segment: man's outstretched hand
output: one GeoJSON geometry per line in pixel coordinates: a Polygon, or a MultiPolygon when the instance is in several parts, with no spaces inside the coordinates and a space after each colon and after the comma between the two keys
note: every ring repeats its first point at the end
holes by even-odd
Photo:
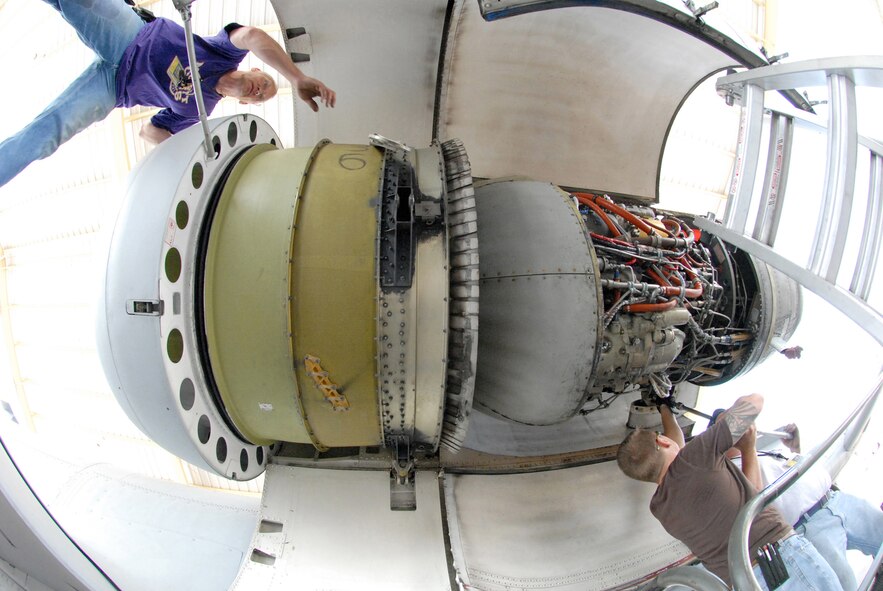
{"type": "Polygon", "coordinates": [[[783,438],[782,443],[787,446],[790,451],[794,453],[800,453],[801,449],[800,442],[800,436],[798,427],[793,423],[781,427],[777,430],[790,434],[790,438],[783,438]]]}
{"type": "Polygon", "coordinates": [[[333,108],[336,103],[336,93],[319,80],[309,77],[304,77],[297,81],[296,91],[298,96],[309,105],[314,112],[318,112],[319,106],[316,100],[317,99],[328,108],[333,108]]]}
{"type": "Polygon", "coordinates": [[[787,348],[781,350],[780,353],[784,355],[787,359],[800,359],[803,348],[800,346],[795,346],[787,348]]]}

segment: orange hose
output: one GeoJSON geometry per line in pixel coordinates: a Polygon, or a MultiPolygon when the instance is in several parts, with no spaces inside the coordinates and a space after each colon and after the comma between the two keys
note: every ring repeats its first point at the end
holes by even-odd
{"type": "Polygon", "coordinates": [[[623,234],[622,230],[616,226],[606,213],[596,204],[590,200],[585,198],[580,194],[574,194],[577,198],[579,202],[584,204],[594,211],[598,215],[608,228],[613,236],[618,236],[623,234]]]}
{"type": "MultiPolygon", "coordinates": [[[[677,221],[667,218],[662,220],[663,225],[668,229],[670,225],[674,225],[676,228],[676,233],[673,235],[679,235],[682,233],[682,229],[677,221]]],[[[668,231],[671,233],[671,230],[668,231]]]]}
{"type": "Polygon", "coordinates": [[[669,281],[658,274],[652,269],[648,269],[647,274],[651,276],[660,286],[670,286],[671,284],[669,281]]]}
{"type": "MultiPolygon", "coordinates": [[[[699,298],[703,292],[701,284],[696,283],[693,288],[688,288],[684,289],[684,296],[691,299],[699,298]]],[[[682,287],[667,287],[663,286],[661,289],[663,295],[670,296],[680,296],[682,287]]]]}
{"type": "Polygon", "coordinates": [[[627,247],[634,249],[636,247],[632,243],[605,236],[593,232],[589,234],[593,239],[597,239],[605,242],[609,242],[615,244],[627,247]]]}
{"type": "Polygon", "coordinates": [[[674,299],[663,302],[655,303],[631,304],[623,307],[624,311],[636,313],[647,312],[658,312],[672,309],[677,307],[678,302],[674,299]]]}
{"type": "MultiPolygon", "coordinates": [[[[624,218],[648,235],[652,235],[660,231],[659,229],[650,227],[646,222],[630,212],[611,202],[596,195],[581,193],[573,193],[578,198],[583,197],[592,201],[603,208],[624,218]]],[[[661,230],[670,236],[672,234],[667,230],[661,230]]]]}
{"type": "MultiPolygon", "coordinates": [[[[680,296],[682,287],[678,286],[672,286],[671,282],[661,276],[651,269],[647,269],[647,274],[657,281],[661,288],[661,294],[668,296],[680,296]]],[[[692,288],[688,288],[684,289],[684,293],[685,297],[693,299],[700,297],[703,292],[702,284],[698,281],[695,281],[692,288]]]]}

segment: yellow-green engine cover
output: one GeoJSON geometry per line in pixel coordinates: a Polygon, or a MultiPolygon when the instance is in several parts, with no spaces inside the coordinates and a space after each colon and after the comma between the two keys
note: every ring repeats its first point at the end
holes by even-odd
{"type": "Polygon", "coordinates": [[[323,142],[314,149],[277,150],[268,145],[252,148],[236,164],[219,199],[207,242],[204,279],[204,322],[211,372],[229,419],[245,438],[261,445],[281,441],[311,443],[321,450],[327,447],[381,445],[383,435],[378,406],[375,357],[376,293],[375,256],[377,229],[375,206],[382,169],[382,152],[375,147],[362,145],[340,145],[323,142]]]}

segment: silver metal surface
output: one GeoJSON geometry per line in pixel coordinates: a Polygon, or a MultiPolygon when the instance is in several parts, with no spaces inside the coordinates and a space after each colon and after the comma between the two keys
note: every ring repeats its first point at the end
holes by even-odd
{"type": "Polygon", "coordinates": [[[441,493],[435,472],[416,472],[417,507],[413,512],[389,512],[389,477],[387,471],[324,470],[270,465],[267,470],[261,506],[260,520],[249,551],[231,591],[314,589],[414,590],[450,591],[452,587],[448,572],[442,521],[441,493]]]}
{"type": "Polygon", "coordinates": [[[469,149],[474,176],[492,178],[519,175],[595,191],[630,195],[649,200],[655,199],[663,146],[672,121],[686,95],[709,74],[739,63],[718,49],[659,20],[627,11],[632,2],[606,3],[602,6],[570,6],[486,22],[480,14],[483,4],[473,0],[458,0],[453,4],[439,88],[437,137],[459,137],[469,149]]]}
{"type": "Polygon", "coordinates": [[[857,143],[855,83],[844,75],[830,74],[828,81],[829,98],[830,102],[827,152],[823,202],[816,229],[812,253],[808,265],[811,270],[823,276],[830,282],[836,282],[846,241],[854,190],[857,143]]]}
{"type": "Polygon", "coordinates": [[[780,270],[758,258],[751,258],[749,262],[756,285],[755,299],[748,320],[752,325],[755,343],[742,363],[738,372],[731,375],[731,378],[748,372],[776,351],[770,344],[773,338],[777,337],[787,342],[798,327],[802,314],[802,293],[800,285],[790,279],[780,270]]]}
{"type": "Polygon", "coordinates": [[[596,345],[599,329],[600,287],[596,279],[597,266],[581,220],[569,196],[547,182],[502,180],[476,187],[482,303],[475,404],[485,411],[516,422],[539,425],[556,423],[572,416],[585,403],[596,358],[596,345]]]}
{"type": "Polygon", "coordinates": [[[793,139],[793,122],[791,118],[779,113],[771,113],[771,127],[766,169],[761,197],[762,201],[758,213],[753,233],[753,238],[770,246],[774,245],[783,208],[790,165],[791,146],[793,139]]]}
{"type": "Polygon", "coordinates": [[[454,452],[458,451],[467,435],[474,396],[478,349],[479,275],[479,260],[477,224],[466,220],[476,215],[475,201],[470,163],[464,146],[458,139],[451,139],[441,145],[444,164],[446,226],[449,258],[450,314],[448,326],[447,371],[445,386],[445,405],[442,440],[447,449],[454,452]]]}
{"type": "Polygon", "coordinates": [[[828,301],[855,322],[879,342],[883,344],[883,316],[865,302],[849,292],[817,275],[804,267],[793,262],[772,249],[747,237],[700,217],[695,219],[695,226],[712,234],[767,263],[828,301]]]}
{"type": "Polygon", "coordinates": [[[508,591],[514,589],[554,589],[558,591],[596,591],[629,587],[659,570],[678,563],[689,555],[689,551],[679,542],[670,537],[647,509],[655,487],[629,479],[620,472],[614,461],[567,469],[527,474],[501,475],[445,475],[444,486],[452,551],[459,576],[467,587],[487,591],[508,591]]]}
{"type": "Polygon", "coordinates": [[[400,293],[378,293],[377,308],[378,327],[377,332],[377,364],[379,396],[384,437],[403,435],[411,439],[414,434],[415,390],[416,371],[414,358],[416,326],[416,295],[413,289],[400,293]]]}
{"type": "MultiPolygon", "coordinates": [[[[434,137],[432,129],[437,74],[445,20],[447,0],[387,0],[367,6],[362,0],[298,0],[270,0],[283,30],[294,27],[304,27],[310,37],[310,61],[298,64],[304,73],[319,79],[335,91],[340,99],[335,109],[321,109],[315,114],[300,100],[294,100],[294,122],[298,146],[311,146],[323,137],[333,138],[336,143],[362,144],[369,134],[376,133],[411,146],[427,146],[434,137]]],[[[287,41],[289,51],[296,51],[296,38],[287,41]]]]}
{"type": "Polygon", "coordinates": [[[742,93],[741,110],[735,161],[727,198],[727,203],[724,221],[726,227],[744,233],[753,193],[759,157],[764,98],[762,90],[757,85],[747,84],[742,93]]]}
{"type": "Polygon", "coordinates": [[[883,154],[872,152],[870,168],[868,197],[861,243],[850,287],[850,291],[866,302],[869,296],[880,257],[881,245],[883,241],[883,154]]]}
{"type": "Polygon", "coordinates": [[[676,589],[679,587],[670,587],[674,585],[685,585],[689,590],[704,591],[730,591],[730,588],[718,577],[701,566],[682,566],[668,570],[657,577],[656,583],[665,590],[671,588],[676,589]]]}
{"type": "Polygon", "coordinates": [[[447,280],[445,272],[446,254],[443,234],[418,244],[413,288],[402,293],[380,294],[378,301],[378,379],[385,437],[402,434],[433,449],[437,447],[441,432],[441,416],[444,406],[445,359],[447,315],[447,280]]]}
{"type": "Polygon", "coordinates": [[[199,73],[199,65],[196,58],[191,22],[190,2],[176,2],[176,7],[180,12],[184,26],[186,47],[191,79],[195,96],[199,121],[204,137],[203,139],[206,156],[210,158],[213,154],[213,149],[211,144],[209,127],[207,121],[207,115],[201,87],[201,77],[199,73]]]}
{"type": "MultiPolygon", "coordinates": [[[[248,548],[258,517],[260,499],[253,495],[243,495],[146,476],[121,467],[68,453],[46,437],[30,433],[11,423],[0,425],[4,445],[15,458],[30,488],[37,495],[52,518],[63,530],[116,587],[124,591],[150,591],[184,588],[194,591],[216,591],[229,587],[248,548]],[[187,561],[177,559],[187,555],[187,561]]],[[[30,570],[30,559],[37,563],[34,576],[53,590],[101,590],[109,588],[88,577],[81,583],[71,580],[66,584],[58,585],[51,559],[34,548],[19,531],[8,522],[0,524],[5,537],[18,548],[3,551],[18,567],[30,570]],[[18,553],[34,553],[27,558],[18,553]]],[[[34,533],[49,542],[54,536],[34,523],[34,533]]],[[[3,473],[2,486],[14,483],[3,473]]],[[[34,584],[27,590],[39,591],[47,588],[34,584]]],[[[18,587],[9,588],[0,583],[4,591],[22,590],[18,587]]],[[[0,564],[0,581],[4,569],[0,564]]]]}
{"type": "MultiPolygon", "coordinates": [[[[484,413],[473,413],[464,447],[487,454],[517,457],[528,457],[566,453],[618,445],[627,434],[626,420],[631,402],[640,396],[639,392],[631,391],[614,398],[603,411],[591,412],[587,416],[578,415],[566,421],[554,425],[540,426],[525,425],[499,419],[484,413]]],[[[676,399],[691,407],[696,404],[699,390],[698,386],[686,382],[676,385],[676,399]]],[[[586,405],[586,411],[598,406],[593,400],[586,405]]],[[[662,424],[657,413],[657,424],[662,424]]],[[[683,424],[685,428],[690,422],[686,420],[683,424]]]]}
{"type": "MultiPolygon", "coordinates": [[[[796,109],[790,108],[786,105],[778,105],[774,108],[767,109],[773,115],[780,114],[791,118],[793,123],[799,128],[821,132],[825,132],[826,128],[826,121],[815,115],[809,115],[802,111],[796,109]]],[[[879,154],[883,154],[883,143],[879,140],[863,135],[858,135],[857,138],[858,145],[866,148],[873,153],[879,154]]]]}
{"type": "MultiPolygon", "coordinates": [[[[417,246],[415,277],[418,322],[415,343],[415,360],[417,377],[414,428],[417,441],[427,442],[432,450],[437,449],[442,435],[446,396],[445,390],[446,382],[449,317],[449,257],[447,236],[444,232],[420,242],[417,246]]],[[[430,148],[416,150],[415,169],[420,190],[424,195],[441,199],[443,195],[444,167],[440,146],[435,142],[430,148]]]]}
{"type": "MultiPolygon", "coordinates": [[[[96,591],[120,591],[120,589],[66,533],[38,497],[19,469],[5,441],[0,441],[0,529],[3,533],[0,543],[3,558],[14,566],[23,577],[31,581],[35,589],[74,589],[85,588],[96,591]]],[[[0,576],[4,573],[4,563],[0,560],[0,576]]],[[[18,462],[23,459],[16,454],[18,462]]]]}
{"type": "Polygon", "coordinates": [[[204,373],[195,325],[197,294],[198,246],[203,219],[209,209],[213,189],[234,158],[251,145],[281,141],[265,121],[247,114],[212,120],[213,143],[218,146],[218,156],[207,157],[201,145],[201,130],[197,125],[174,135],[151,153],[130,176],[129,188],[110,247],[97,324],[97,339],[100,356],[109,383],[122,409],[142,431],[166,449],[193,464],[233,479],[248,480],[263,472],[269,449],[244,442],[229,426],[218,407],[204,373]],[[137,316],[126,313],[130,300],[162,300],[162,316],[137,316]],[[169,260],[178,260],[178,276],[170,278],[167,266],[169,260]],[[173,343],[180,347],[180,357],[173,357],[170,352],[173,343]]]}
{"type": "Polygon", "coordinates": [[[719,79],[717,83],[718,92],[734,91],[738,93],[745,84],[756,84],[765,90],[772,90],[824,86],[827,82],[827,76],[831,74],[842,76],[850,79],[857,85],[864,86],[883,87],[883,56],[854,56],[813,59],[790,63],[780,63],[728,75],[719,79]]]}
{"type": "MultiPolygon", "coordinates": [[[[413,280],[409,289],[385,291],[378,284],[377,307],[377,369],[380,407],[384,436],[387,443],[397,436],[405,436],[418,451],[435,450],[441,438],[445,398],[449,303],[447,235],[443,232],[418,237],[415,247],[413,280]]],[[[441,151],[436,144],[428,148],[406,150],[419,186],[426,196],[441,199],[443,190],[443,165],[441,151]]],[[[400,143],[382,138],[384,147],[395,150],[402,150],[400,143]]]]}

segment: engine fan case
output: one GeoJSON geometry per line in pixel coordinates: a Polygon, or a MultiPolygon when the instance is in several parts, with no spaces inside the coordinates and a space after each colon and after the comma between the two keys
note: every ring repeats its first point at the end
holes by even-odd
{"type": "Polygon", "coordinates": [[[596,258],[579,215],[570,197],[555,186],[543,182],[504,180],[481,185],[475,189],[478,220],[480,285],[482,304],[474,404],[480,410],[514,422],[536,425],[554,424],[572,417],[586,401],[598,349],[600,292],[596,258]]]}
{"type": "Polygon", "coordinates": [[[374,246],[376,231],[374,202],[381,168],[381,154],[373,147],[322,143],[314,149],[272,150],[242,159],[227,183],[212,224],[206,264],[205,301],[209,362],[226,412],[241,433],[251,441],[269,443],[279,440],[333,447],[349,445],[379,445],[381,436],[374,370],[375,284],[374,246]],[[315,358],[333,382],[341,384],[349,405],[345,411],[337,411],[318,388],[305,365],[305,357],[315,358]]]}

